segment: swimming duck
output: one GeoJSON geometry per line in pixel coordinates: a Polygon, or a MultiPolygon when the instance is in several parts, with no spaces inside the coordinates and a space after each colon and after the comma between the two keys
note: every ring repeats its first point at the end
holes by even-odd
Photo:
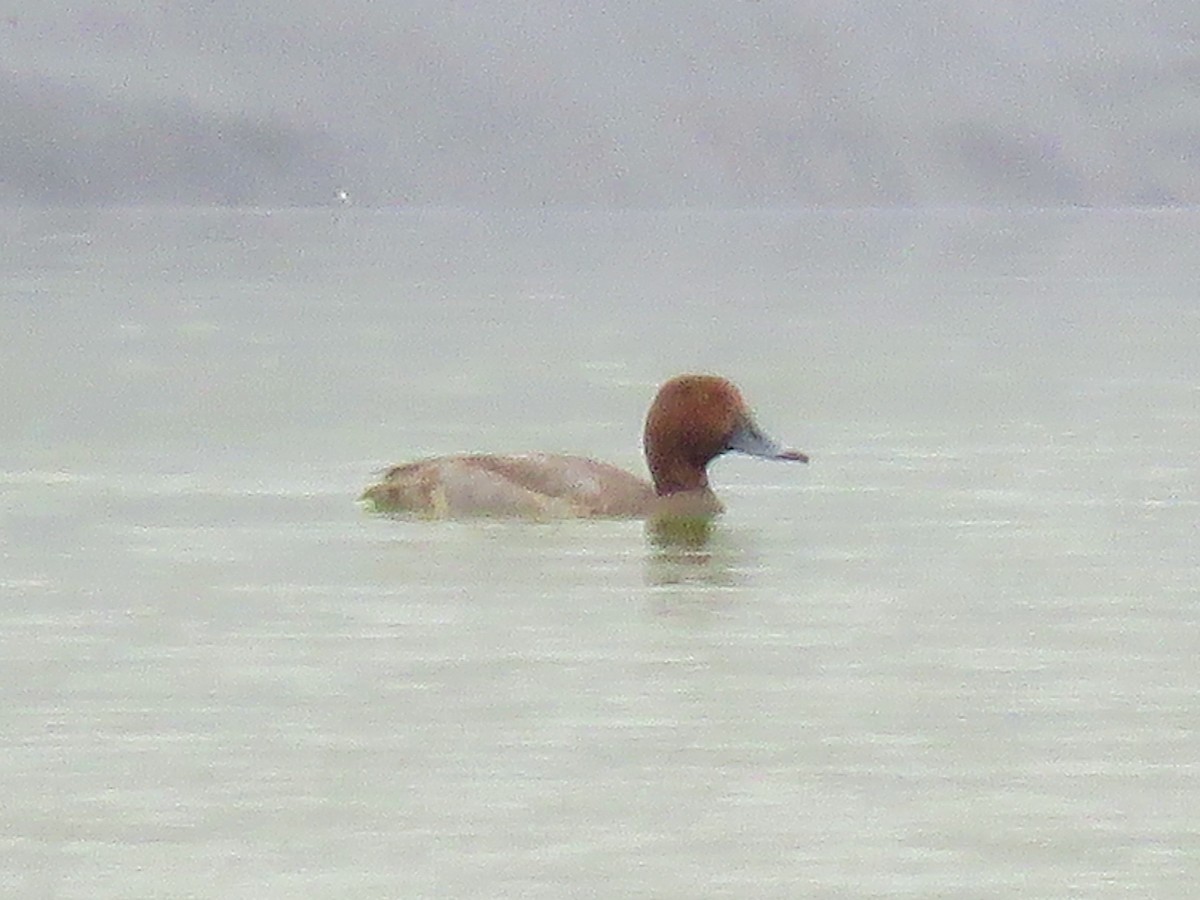
{"type": "Polygon", "coordinates": [[[709,485],[706,468],[711,459],[730,451],[768,459],[808,462],[807,454],[784,448],[760,430],[739,390],[727,379],[711,375],[680,375],[665,382],[656,394],[645,420],[643,445],[652,483],[612,465],[583,457],[537,453],[511,456],[485,455],[451,455],[415,461],[390,468],[360,497],[379,511],[414,513],[431,517],[504,516],[539,518],[584,517],[627,518],[710,518],[724,510],[709,485]]]}

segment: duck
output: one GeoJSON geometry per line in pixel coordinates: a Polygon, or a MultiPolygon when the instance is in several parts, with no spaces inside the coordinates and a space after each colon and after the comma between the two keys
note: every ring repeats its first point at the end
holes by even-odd
{"type": "Polygon", "coordinates": [[[650,475],[649,480],[607,463],[580,456],[539,453],[512,455],[462,454],[427,458],[384,469],[378,482],[367,487],[359,499],[377,512],[408,514],[438,519],[472,517],[567,518],[710,519],[724,511],[710,485],[707,470],[710,461],[730,451],[770,460],[809,463],[809,455],[783,446],[760,429],[739,389],[723,376],[683,373],[661,384],[645,417],[642,446],[650,475]]]}

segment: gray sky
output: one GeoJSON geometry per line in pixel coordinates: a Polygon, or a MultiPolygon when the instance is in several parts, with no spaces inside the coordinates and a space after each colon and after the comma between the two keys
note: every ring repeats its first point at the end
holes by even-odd
{"type": "Polygon", "coordinates": [[[676,206],[680,205],[1187,204],[1200,202],[1200,20],[1194,2],[821,2],[738,0],[582,3],[527,0],[519,4],[418,0],[389,4],[366,2],[73,2],[0,0],[0,202],[328,204],[340,188],[364,204],[676,206]]]}

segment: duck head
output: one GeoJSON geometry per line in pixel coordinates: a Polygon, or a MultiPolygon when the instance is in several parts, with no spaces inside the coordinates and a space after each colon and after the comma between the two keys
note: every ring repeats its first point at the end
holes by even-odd
{"type": "Polygon", "coordinates": [[[644,433],[644,449],[656,492],[661,496],[708,489],[706,467],[711,460],[727,452],[738,452],[767,459],[808,462],[808,455],[784,447],[764,433],[757,425],[739,390],[726,379],[709,375],[680,375],[662,384],[647,414],[644,433]]]}

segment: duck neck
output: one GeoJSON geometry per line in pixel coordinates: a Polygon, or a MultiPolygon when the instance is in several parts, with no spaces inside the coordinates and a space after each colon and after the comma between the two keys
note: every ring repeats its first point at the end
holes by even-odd
{"type": "Polygon", "coordinates": [[[710,491],[705,468],[682,461],[678,461],[668,465],[651,461],[650,467],[654,483],[656,494],[663,497],[685,492],[710,491]]]}

